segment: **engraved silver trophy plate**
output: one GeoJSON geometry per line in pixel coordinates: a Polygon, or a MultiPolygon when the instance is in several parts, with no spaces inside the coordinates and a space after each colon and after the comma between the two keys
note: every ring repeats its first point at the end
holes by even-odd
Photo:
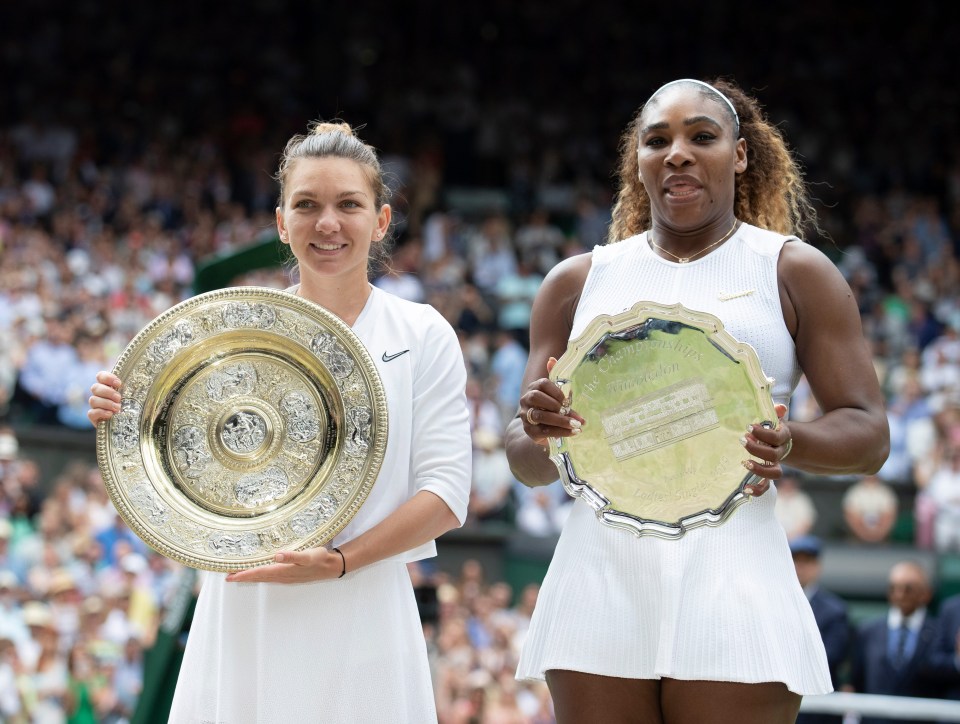
{"type": "Polygon", "coordinates": [[[289,293],[258,287],[238,287],[206,293],[180,303],[152,321],[125,349],[113,371],[123,380],[121,412],[97,427],[97,458],[109,496],[127,525],[152,548],[191,567],[217,571],[234,571],[271,562],[276,552],[324,545],[345,527],[366,499],[376,479],[386,449],[388,422],[385,393],[373,360],[349,326],[321,307],[289,293]]]}
{"type": "Polygon", "coordinates": [[[549,375],[562,388],[566,402],[587,421],[579,435],[549,440],[550,457],[558,468],[566,491],[592,505],[602,523],[643,535],[674,539],[699,526],[721,524],[737,507],[750,499],[742,490],[761,478],[744,470],[741,462],[747,456],[739,441],[750,423],[775,424],[777,419],[770,391],[773,380],[765,377],[755,350],[733,338],[715,316],[674,305],[639,302],[623,314],[598,316],[568,348],[549,375]]]}

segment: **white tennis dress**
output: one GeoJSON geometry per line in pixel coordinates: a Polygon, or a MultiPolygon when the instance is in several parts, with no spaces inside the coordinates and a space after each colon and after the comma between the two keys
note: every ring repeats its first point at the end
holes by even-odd
{"type": "MultiPolygon", "coordinates": [[[[224,574],[205,573],[169,719],[172,724],[380,724],[384,722],[418,724],[437,721],[425,643],[406,563],[437,554],[434,541],[395,557],[351,572],[341,579],[302,584],[226,583],[224,574]]],[[[389,416],[389,438],[381,471],[366,502],[333,543],[337,546],[368,530],[420,490],[428,490],[442,498],[461,521],[465,519],[469,490],[471,445],[465,394],[466,373],[458,340],[450,325],[431,306],[414,304],[375,288],[353,329],[373,357],[385,387],[389,416]]]]}
{"type": "MultiPolygon", "coordinates": [[[[820,694],[832,691],[824,648],[810,606],[797,580],[785,533],[773,515],[777,489],[772,485],[767,493],[740,506],[722,526],[694,528],[677,541],[643,537],[602,524],[589,505],[578,499],[566,523],[541,591],[517,671],[517,679],[542,679],[548,669],[564,669],[625,678],[781,682],[798,694],[820,694]]],[[[575,338],[596,315],[619,313],[641,300],[684,306],[716,315],[733,336],[756,349],[766,375],[776,378],[772,396],[785,404],[800,377],[793,342],[783,320],[777,284],[777,261],[786,237],[744,224],[728,242],[706,256],[683,265],[665,260],[651,251],[645,234],[593,250],[592,264],[575,317],[571,338],[575,338]]]]}

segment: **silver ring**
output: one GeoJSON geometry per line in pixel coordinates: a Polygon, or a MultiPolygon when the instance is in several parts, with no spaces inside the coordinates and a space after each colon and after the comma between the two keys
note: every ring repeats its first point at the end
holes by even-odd
{"type": "Polygon", "coordinates": [[[527,409],[526,416],[527,421],[530,425],[534,426],[539,424],[537,421],[533,420],[532,415],[533,412],[539,410],[539,408],[534,408],[532,407],[527,409]]]}

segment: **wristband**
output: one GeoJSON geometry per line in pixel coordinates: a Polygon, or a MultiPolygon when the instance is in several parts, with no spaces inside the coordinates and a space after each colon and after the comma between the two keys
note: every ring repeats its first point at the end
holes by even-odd
{"type": "Polygon", "coordinates": [[[341,558],[342,562],[342,570],[338,577],[338,578],[342,578],[346,573],[346,566],[344,554],[342,552],[337,546],[331,549],[339,554],[341,558]]]}

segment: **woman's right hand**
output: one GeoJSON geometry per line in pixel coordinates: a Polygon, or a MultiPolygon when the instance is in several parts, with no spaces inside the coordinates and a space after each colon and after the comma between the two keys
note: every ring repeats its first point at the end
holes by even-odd
{"type": "Polygon", "coordinates": [[[119,391],[121,380],[115,375],[107,371],[99,371],[96,376],[96,381],[91,387],[92,395],[89,399],[90,408],[87,414],[89,420],[95,426],[101,421],[108,420],[121,409],[121,395],[119,391]]]}
{"type": "MultiPolygon", "coordinates": [[[[555,382],[546,377],[534,380],[521,397],[518,415],[522,422],[525,433],[535,442],[540,445],[547,445],[547,438],[571,436],[579,434],[585,420],[575,412],[566,407],[562,392],[555,382]]],[[[556,358],[550,357],[547,363],[547,373],[551,371],[557,362],[556,358]]]]}

